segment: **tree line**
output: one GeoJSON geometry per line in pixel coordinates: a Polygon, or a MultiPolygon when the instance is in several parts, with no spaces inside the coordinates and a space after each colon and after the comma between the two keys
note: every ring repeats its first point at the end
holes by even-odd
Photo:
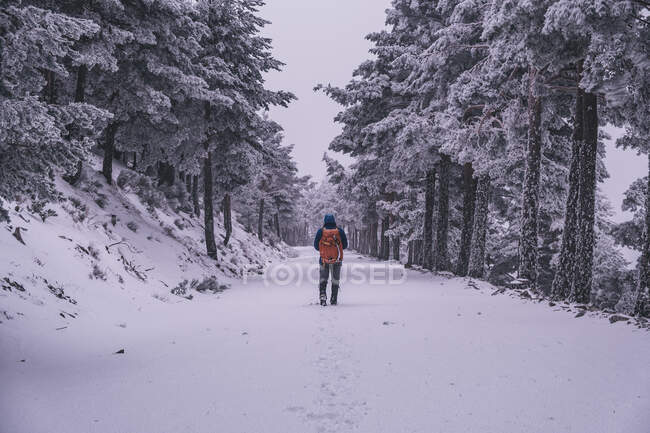
{"type": "Polygon", "coordinates": [[[344,108],[335,119],[344,129],[330,144],[330,150],[351,155],[355,162],[347,168],[325,155],[330,182],[351,206],[341,206],[341,214],[348,223],[354,248],[383,259],[406,257],[407,263],[462,276],[485,277],[498,284],[519,284],[556,299],[611,308],[626,299],[628,312],[648,315],[649,210],[650,186],[643,180],[629,194],[628,207],[645,215],[622,227],[611,223],[611,207],[597,185],[609,175],[604,166],[604,125],[611,124],[625,129],[617,144],[647,155],[649,142],[650,38],[647,1],[489,0],[414,1],[394,0],[387,12],[386,29],[368,35],[373,57],[359,65],[346,87],[316,86],[344,108]],[[642,252],[636,271],[631,276],[617,244],[638,247],[642,252]]]}
{"type": "Polygon", "coordinates": [[[269,90],[265,85],[264,73],[282,68],[283,64],[271,55],[271,40],[259,34],[267,22],[257,14],[264,0],[201,0],[194,2],[179,0],[3,0],[0,17],[0,197],[8,201],[56,199],[55,176],[62,176],[74,185],[93,150],[102,158],[101,173],[109,185],[115,183],[114,166],[116,159],[130,169],[157,181],[158,186],[186,189],[197,217],[203,214],[207,255],[218,258],[214,227],[215,206],[222,207],[227,245],[232,231],[232,206],[237,208],[247,229],[256,231],[261,241],[267,236],[280,240],[280,218],[291,218],[294,203],[308,179],[298,177],[290,146],[282,145],[282,128],[264,114],[272,106],[287,106],[295,97],[290,92],[269,90]]]}

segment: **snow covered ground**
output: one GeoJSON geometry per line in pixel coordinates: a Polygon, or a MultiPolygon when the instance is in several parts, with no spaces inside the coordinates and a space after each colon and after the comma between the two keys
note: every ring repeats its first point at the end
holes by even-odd
{"type": "MultiPolygon", "coordinates": [[[[251,432],[472,432],[517,433],[522,432],[647,433],[650,425],[650,334],[633,326],[587,315],[580,318],[545,305],[506,296],[490,296],[493,288],[481,283],[478,290],[468,287],[466,279],[451,279],[411,270],[402,284],[347,283],[340,292],[340,306],[316,306],[316,289],[308,279],[302,284],[271,284],[258,277],[215,296],[202,295],[191,301],[180,299],[163,302],[151,296],[132,292],[128,299],[103,291],[84,298],[84,311],[63,330],[51,316],[0,323],[0,432],[14,433],[251,432]]],[[[284,263],[294,271],[306,271],[316,258],[313,249],[300,249],[300,256],[284,263]]],[[[375,262],[350,253],[345,261],[358,267],[360,275],[375,262]]]]}

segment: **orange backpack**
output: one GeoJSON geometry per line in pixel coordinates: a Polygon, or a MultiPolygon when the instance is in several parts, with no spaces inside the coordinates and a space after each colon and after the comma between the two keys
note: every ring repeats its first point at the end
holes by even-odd
{"type": "Polygon", "coordinates": [[[319,250],[322,261],[325,264],[331,264],[341,262],[343,259],[343,250],[340,235],[338,228],[330,229],[322,228],[322,236],[319,243],[319,250]]]}

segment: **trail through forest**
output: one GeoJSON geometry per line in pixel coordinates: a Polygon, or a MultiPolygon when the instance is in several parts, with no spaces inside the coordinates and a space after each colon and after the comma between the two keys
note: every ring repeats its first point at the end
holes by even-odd
{"type": "MultiPolygon", "coordinates": [[[[308,278],[301,284],[269,284],[259,277],[216,296],[174,303],[134,297],[137,306],[128,311],[105,310],[102,314],[82,315],[66,330],[45,329],[43,322],[26,330],[11,322],[3,326],[0,341],[0,418],[3,432],[23,433],[204,432],[466,432],[561,432],[645,433],[650,422],[650,337],[647,331],[587,315],[580,318],[549,306],[506,296],[490,296],[493,288],[484,283],[468,287],[468,279],[448,278],[410,270],[401,284],[343,283],[338,306],[318,307],[316,288],[308,278]]],[[[300,256],[284,263],[285,271],[306,273],[317,259],[312,249],[299,249],[300,256]]],[[[369,274],[378,263],[351,253],[346,256],[346,264],[369,274]]]]}

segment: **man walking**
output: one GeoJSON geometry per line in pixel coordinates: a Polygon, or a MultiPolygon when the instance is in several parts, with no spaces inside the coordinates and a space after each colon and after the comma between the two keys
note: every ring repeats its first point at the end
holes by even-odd
{"type": "Polygon", "coordinates": [[[326,290],[330,273],[332,273],[332,282],[330,304],[335,306],[337,302],[343,255],[343,250],[348,247],[348,243],[346,235],[342,228],[337,227],[334,215],[330,214],[326,214],[324,218],[324,226],[318,230],[314,240],[314,248],[321,253],[319,261],[320,267],[319,289],[320,297],[320,305],[326,306],[327,295],[326,290]]]}

